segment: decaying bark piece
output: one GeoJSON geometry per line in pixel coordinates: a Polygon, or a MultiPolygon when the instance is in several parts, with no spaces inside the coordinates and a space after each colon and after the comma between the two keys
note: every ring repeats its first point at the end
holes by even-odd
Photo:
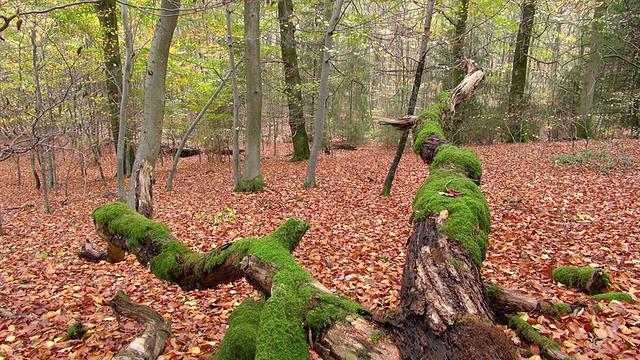
{"type": "Polygon", "coordinates": [[[484,81],[485,75],[484,69],[480,68],[473,59],[466,59],[462,61],[466,64],[467,69],[467,73],[463,80],[451,91],[451,97],[449,101],[449,110],[451,115],[455,115],[457,105],[461,103],[471,96],[479,85],[484,81]]]}
{"type": "Polygon", "coordinates": [[[131,302],[124,293],[118,292],[111,301],[111,306],[117,314],[130,318],[144,325],[145,331],[134,339],[126,348],[118,353],[114,358],[120,360],[153,360],[157,358],[164,352],[165,346],[165,342],[171,334],[171,324],[158,313],[149,307],[137,304],[131,302]]]}
{"type": "Polygon", "coordinates": [[[150,219],[153,218],[153,185],[154,181],[153,174],[153,167],[147,159],[142,159],[140,167],[137,174],[136,195],[136,208],[137,212],[150,219]]]}
{"type": "Polygon", "coordinates": [[[94,249],[92,244],[90,241],[86,240],[78,254],[79,257],[88,261],[93,262],[98,262],[103,260],[107,260],[107,252],[100,252],[94,249]]]}
{"type": "Polygon", "coordinates": [[[488,281],[484,281],[485,289],[488,294],[489,304],[501,323],[507,323],[514,316],[521,312],[541,314],[550,317],[557,317],[563,312],[569,313],[573,311],[572,305],[560,303],[556,304],[546,301],[539,301],[534,298],[521,293],[503,288],[488,281]]]}

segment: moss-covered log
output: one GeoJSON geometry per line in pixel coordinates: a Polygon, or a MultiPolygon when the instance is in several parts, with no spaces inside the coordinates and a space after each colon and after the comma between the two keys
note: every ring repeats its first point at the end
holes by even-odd
{"type": "Polygon", "coordinates": [[[265,238],[249,238],[241,239],[206,253],[193,252],[173,237],[165,225],[153,221],[135,212],[123,203],[115,202],[95,209],[93,215],[97,232],[111,247],[134,254],[142,265],[150,264],[151,271],[159,278],[178,284],[183,290],[206,289],[244,277],[263,295],[261,300],[249,300],[236,310],[228,333],[214,359],[230,359],[243,358],[248,353],[250,359],[303,359],[309,357],[308,349],[311,344],[317,351],[335,359],[349,359],[358,354],[380,359],[399,359],[399,351],[390,340],[383,340],[374,345],[370,341],[371,334],[383,331],[359,304],[345,297],[332,293],[299,266],[291,254],[308,228],[308,224],[299,219],[291,218],[265,238]]]}
{"type": "Polygon", "coordinates": [[[506,323],[513,317],[522,312],[532,313],[536,313],[552,317],[557,317],[563,313],[571,313],[573,310],[572,306],[564,303],[553,303],[546,301],[540,301],[518,292],[506,289],[496,284],[485,281],[485,289],[489,300],[489,304],[494,312],[501,322],[506,323]]]}
{"type": "Polygon", "coordinates": [[[509,322],[509,326],[518,333],[519,336],[528,343],[537,345],[539,347],[541,355],[545,358],[553,360],[567,360],[574,359],[560,349],[560,345],[554,341],[538,333],[533,326],[526,321],[516,316],[514,316],[509,322]]]}
{"type": "Polygon", "coordinates": [[[587,267],[563,266],[557,268],[552,271],[552,276],[555,281],[576,289],[591,295],[600,293],[609,287],[609,277],[603,269],[599,269],[587,267]]]}
{"type": "Polygon", "coordinates": [[[491,325],[495,318],[486,298],[480,268],[486,252],[490,227],[488,205],[478,186],[482,173],[480,162],[472,151],[453,146],[444,139],[440,125],[434,118],[448,108],[445,101],[433,109],[432,114],[424,111],[414,133],[415,142],[414,149],[430,167],[430,175],[417,192],[413,205],[413,232],[409,239],[401,292],[402,316],[397,322],[401,331],[396,338],[404,359],[513,359],[516,352],[511,343],[502,331],[491,325]]]}

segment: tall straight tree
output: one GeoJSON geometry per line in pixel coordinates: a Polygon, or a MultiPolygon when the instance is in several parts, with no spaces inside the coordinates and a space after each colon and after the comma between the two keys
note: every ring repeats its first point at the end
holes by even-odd
{"type": "Polygon", "coordinates": [[[166,86],[166,77],[169,51],[178,19],[180,0],[162,0],[160,13],[157,20],[148,58],[145,81],[144,114],[139,146],[136,153],[127,201],[128,205],[142,214],[150,218],[152,217],[152,196],[153,172],[160,149],[162,136],[162,129],[165,106],[166,86]]]}
{"type": "Polygon", "coordinates": [[[125,141],[127,104],[129,95],[131,74],[133,66],[133,38],[128,16],[128,4],[121,4],[121,17],[124,31],[125,57],[121,88],[121,95],[119,109],[119,123],[116,152],[117,160],[117,171],[118,197],[120,201],[125,201],[125,191],[124,176],[126,172],[125,167],[125,152],[126,146],[125,141]]]}
{"type": "MultiPolygon", "coordinates": [[[[118,27],[118,9],[116,0],[100,0],[93,4],[101,26],[105,79],[105,85],[107,93],[108,108],[112,137],[115,147],[116,152],[118,152],[119,131],[126,131],[126,129],[121,130],[119,125],[120,117],[120,109],[122,93],[121,87],[123,79],[121,55],[118,27]]],[[[131,168],[131,160],[133,157],[133,147],[126,144],[122,152],[127,162],[123,162],[120,165],[126,174],[130,174],[131,168]]],[[[127,137],[125,132],[124,136],[127,137]]]]}
{"type": "MultiPolygon", "coordinates": [[[[428,0],[424,28],[421,40],[421,44],[419,57],[415,73],[413,87],[409,100],[409,104],[407,112],[407,116],[414,116],[419,91],[422,81],[422,75],[424,71],[428,44],[431,32],[431,25],[435,0],[428,0]]],[[[398,166],[405,148],[410,129],[403,130],[403,132],[399,141],[395,155],[387,175],[383,189],[379,195],[390,196],[390,192],[395,175],[398,166]]]]}
{"type": "Polygon", "coordinates": [[[298,63],[295,39],[295,27],[292,20],[293,16],[293,4],[292,0],[278,0],[278,13],[280,28],[280,40],[285,79],[285,88],[284,92],[287,97],[289,112],[289,122],[292,138],[293,148],[294,152],[291,161],[297,161],[309,158],[310,152],[308,144],[308,138],[305,125],[302,97],[301,84],[301,78],[299,70],[298,63]]]}
{"type": "Polygon", "coordinates": [[[585,66],[582,85],[580,90],[579,111],[579,121],[577,129],[577,137],[584,139],[594,138],[592,111],[597,80],[600,75],[602,67],[602,56],[603,44],[601,31],[603,27],[602,18],[607,8],[606,1],[601,1],[594,10],[594,16],[591,25],[591,34],[589,42],[590,49],[585,66]]]}
{"type": "Polygon", "coordinates": [[[239,94],[236,67],[236,63],[234,53],[234,45],[231,22],[231,16],[232,12],[227,1],[225,4],[225,12],[227,36],[227,43],[229,60],[232,83],[233,99],[233,126],[232,130],[233,164],[233,172],[234,186],[237,186],[240,179],[240,159],[239,136],[239,94]]]}
{"type": "Polygon", "coordinates": [[[524,117],[523,111],[527,102],[525,98],[525,89],[527,81],[527,72],[532,33],[536,8],[536,0],[522,0],[521,9],[521,19],[516,41],[513,57],[510,89],[508,99],[508,123],[509,133],[507,141],[512,142],[524,142],[529,140],[527,122],[524,117]]]}
{"type": "Polygon", "coordinates": [[[333,36],[340,16],[343,0],[336,0],[331,16],[326,34],[321,68],[320,83],[316,116],[315,121],[315,129],[313,143],[303,187],[316,187],[315,175],[318,156],[322,139],[324,119],[324,115],[327,93],[331,54],[333,43],[333,36]]]}
{"type": "Polygon", "coordinates": [[[234,187],[236,192],[256,192],[264,190],[264,184],[260,170],[260,162],[262,111],[262,89],[260,43],[260,0],[245,0],[244,22],[245,28],[246,88],[247,95],[246,106],[247,118],[245,136],[245,159],[243,176],[234,187]]]}
{"type": "Polygon", "coordinates": [[[110,122],[113,139],[117,152],[117,145],[119,130],[119,110],[121,93],[120,88],[122,81],[122,72],[121,59],[118,30],[118,10],[116,0],[100,0],[93,5],[101,25],[103,45],[104,67],[106,87],[108,98],[108,105],[110,122]]]}

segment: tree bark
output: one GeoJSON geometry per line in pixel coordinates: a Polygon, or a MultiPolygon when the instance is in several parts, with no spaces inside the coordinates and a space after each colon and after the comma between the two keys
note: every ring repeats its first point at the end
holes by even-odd
{"type": "Polygon", "coordinates": [[[315,128],[313,141],[303,187],[313,188],[317,186],[315,175],[317,162],[322,140],[324,121],[324,115],[326,100],[331,57],[330,52],[333,45],[333,37],[339,18],[343,2],[343,0],[336,0],[331,16],[326,34],[321,67],[320,82],[316,115],[315,120],[315,128]]]}
{"type": "Polygon", "coordinates": [[[294,153],[291,161],[296,161],[308,159],[310,154],[304,116],[301,85],[302,85],[298,64],[295,37],[295,26],[292,20],[293,16],[293,0],[278,0],[278,13],[280,28],[280,40],[285,79],[285,88],[284,92],[287,97],[289,112],[289,122],[291,133],[294,153]]]}
{"type": "Polygon", "coordinates": [[[122,72],[118,30],[117,4],[116,0],[101,0],[93,5],[102,28],[105,82],[107,94],[109,114],[111,130],[116,152],[120,132],[119,121],[119,113],[121,94],[120,87],[122,84],[122,72]]]}
{"type": "Polygon", "coordinates": [[[174,31],[177,25],[180,0],[162,0],[160,14],[157,21],[148,59],[145,82],[144,116],[140,138],[140,143],[136,153],[129,189],[127,203],[133,208],[137,208],[138,202],[138,174],[142,165],[145,161],[154,169],[160,149],[162,137],[162,127],[165,107],[166,87],[166,77],[169,53],[174,31]]]}
{"type": "Polygon", "coordinates": [[[124,35],[124,47],[125,59],[121,85],[121,94],[119,108],[119,118],[116,152],[118,195],[119,201],[126,201],[124,177],[127,173],[128,167],[126,163],[127,152],[126,137],[127,106],[129,95],[131,74],[133,66],[133,43],[131,27],[128,18],[128,9],[126,4],[121,4],[121,13],[124,35]]]}
{"type": "Polygon", "coordinates": [[[531,42],[536,6],[536,0],[522,0],[521,9],[522,13],[520,25],[516,41],[512,64],[511,82],[508,100],[508,127],[509,133],[507,141],[512,142],[525,142],[529,140],[527,125],[523,112],[526,103],[525,94],[525,89],[527,81],[527,73],[529,49],[531,42]]]}
{"type": "Polygon", "coordinates": [[[606,11],[607,7],[606,2],[602,1],[594,10],[594,14],[591,25],[590,49],[585,66],[582,85],[580,91],[580,98],[578,106],[579,123],[577,129],[577,137],[583,139],[589,139],[594,137],[593,122],[593,116],[592,111],[596,88],[597,81],[600,75],[602,66],[602,53],[603,43],[601,31],[603,26],[602,22],[602,18],[606,11]]]}
{"type": "Polygon", "coordinates": [[[232,140],[232,160],[234,187],[237,186],[241,177],[240,168],[240,156],[239,133],[240,126],[239,121],[239,92],[237,80],[236,64],[234,52],[234,46],[231,21],[231,17],[232,11],[229,6],[229,3],[225,3],[226,37],[230,68],[231,73],[230,74],[232,82],[233,102],[233,117],[232,140]]]}
{"type": "Polygon", "coordinates": [[[245,0],[245,10],[244,15],[245,37],[246,78],[247,100],[247,118],[245,136],[245,159],[243,176],[236,185],[235,191],[244,192],[264,191],[264,183],[261,174],[260,166],[261,146],[262,100],[263,96],[262,89],[260,46],[260,0],[245,0]]]}

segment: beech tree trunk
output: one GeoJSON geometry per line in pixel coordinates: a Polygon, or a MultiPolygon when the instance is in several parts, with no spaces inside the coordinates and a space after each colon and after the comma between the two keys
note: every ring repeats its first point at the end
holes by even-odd
{"type": "Polygon", "coordinates": [[[525,89],[527,81],[528,56],[531,43],[535,12],[536,8],[536,0],[522,0],[521,7],[522,14],[513,57],[511,79],[508,101],[508,126],[509,134],[507,140],[511,142],[525,142],[529,140],[529,136],[527,126],[527,122],[524,118],[523,110],[526,103],[525,94],[525,89]]]}
{"type": "Polygon", "coordinates": [[[263,98],[260,47],[260,14],[261,2],[257,0],[244,0],[245,9],[244,14],[245,36],[246,96],[246,106],[247,118],[245,134],[245,155],[244,172],[241,179],[236,183],[235,192],[264,192],[264,184],[260,169],[261,145],[262,103],[263,98]]]}
{"type": "MultiPolygon", "coordinates": [[[[140,192],[138,181],[141,166],[146,162],[153,170],[161,147],[162,129],[166,98],[166,78],[169,54],[174,32],[177,25],[180,5],[180,0],[162,0],[160,13],[157,20],[148,58],[145,81],[144,117],[140,137],[140,142],[137,150],[130,182],[127,203],[133,208],[137,208],[139,201],[137,197],[140,192]]],[[[145,193],[150,193],[152,189],[147,189],[145,193]]],[[[152,181],[145,184],[151,187],[152,181]]]]}
{"type": "Polygon", "coordinates": [[[293,149],[294,151],[291,161],[297,161],[308,159],[310,155],[310,151],[308,143],[308,137],[305,124],[303,105],[302,92],[301,88],[302,84],[298,63],[295,39],[295,26],[292,20],[294,13],[292,0],[278,0],[278,15],[280,27],[280,40],[285,79],[285,88],[284,92],[287,97],[289,112],[289,123],[291,132],[293,149]]]}

